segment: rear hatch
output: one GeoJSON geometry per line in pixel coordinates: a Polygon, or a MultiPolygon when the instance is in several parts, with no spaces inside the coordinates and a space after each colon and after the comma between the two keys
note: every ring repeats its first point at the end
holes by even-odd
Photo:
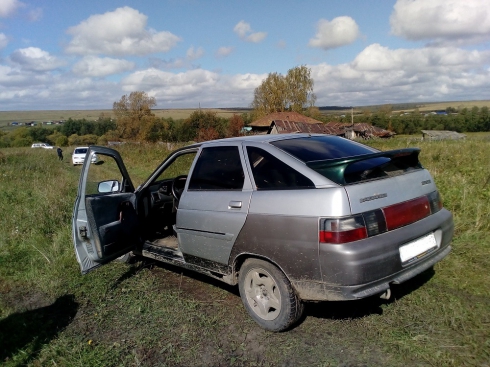
{"type": "Polygon", "coordinates": [[[340,185],[344,186],[349,198],[352,212],[354,214],[411,200],[428,194],[436,190],[435,186],[429,172],[422,167],[418,159],[420,150],[416,148],[411,148],[382,152],[371,153],[358,156],[326,160],[306,162],[307,166],[340,185]]]}
{"type": "Polygon", "coordinates": [[[340,243],[372,236],[411,224],[439,211],[443,207],[435,185],[428,171],[423,168],[418,158],[421,149],[415,148],[402,149],[382,152],[355,142],[333,136],[313,136],[273,142],[273,144],[302,160],[308,167],[344,188],[348,196],[351,210],[351,216],[339,218],[322,219],[320,225],[321,239],[323,233],[325,242],[340,243]]]}

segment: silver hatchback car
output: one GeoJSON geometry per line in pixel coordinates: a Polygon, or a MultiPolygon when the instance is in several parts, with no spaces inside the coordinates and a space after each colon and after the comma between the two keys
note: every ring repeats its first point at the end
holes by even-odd
{"type": "Polygon", "coordinates": [[[90,146],[87,156],[98,155],[99,165],[91,165],[84,159],[73,216],[73,238],[77,259],[84,274],[129,252],[196,271],[238,287],[244,305],[251,317],[263,328],[278,332],[291,327],[301,318],[304,301],[354,300],[376,295],[389,298],[391,284],[400,284],[429,268],[449,254],[454,229],[452,214],[444,208],[432,177],[419,161],[419,149],[413,148],[382,152],[353,141],[330,135],[286,134],[242,137],[205,142],[188,146],[171,153],[141,186],[135,189],[118,152],[109,148],[90,146]]]}

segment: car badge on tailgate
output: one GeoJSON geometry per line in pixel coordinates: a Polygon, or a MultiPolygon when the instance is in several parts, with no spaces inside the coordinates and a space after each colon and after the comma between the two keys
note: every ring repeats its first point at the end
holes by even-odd
{"type": "Polygon", "coordinates": [[[360,203],[367,202],[365,201],[370,201],[378,199],[387,197],[387,193],[381,193],[383,194],[378,194],[371,196],[363,198],[360,199],[360,203]]]}

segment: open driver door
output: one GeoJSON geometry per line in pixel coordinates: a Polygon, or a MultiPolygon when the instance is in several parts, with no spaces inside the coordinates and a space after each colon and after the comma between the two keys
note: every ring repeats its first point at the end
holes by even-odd
{"type": "Polygon", "coordinates": [[[139,243],[140,239],[135,190],[119,153],[111,148],[92,146],[88,150],[81,171],[78,188],[78,192],[74,207],[72,222],[74,247],[82,275],[129,252],[139,243]],[[92,157],[97,154],[97,163],[91,163],[92,157]]]}

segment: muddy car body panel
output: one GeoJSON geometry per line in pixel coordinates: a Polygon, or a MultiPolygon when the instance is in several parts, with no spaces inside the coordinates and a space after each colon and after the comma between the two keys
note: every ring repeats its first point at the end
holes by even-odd
{"type": "Polygon", "coordinates": [[[400,283],[429,268],[448,254],[453,231],[452,214],[444,209],[432,178],[418,160],[419,149],[413,148],[384,152],[335,136],[298,134],[233,138],[196,144],[174,151],[135,191],[119,154],[110,148],[90,147],[88,155],[97,154],[100,164],[92,165],[85,159],[74,210],[73,235],[77,257],[83,274],[115,259],[128,251],[203,273],[230,284],[238,284],[243,302],[251,317],[268,330],[285,330],[301,317],[302,301],[358,299],[385,292],[393,284],[400,283]]]}

